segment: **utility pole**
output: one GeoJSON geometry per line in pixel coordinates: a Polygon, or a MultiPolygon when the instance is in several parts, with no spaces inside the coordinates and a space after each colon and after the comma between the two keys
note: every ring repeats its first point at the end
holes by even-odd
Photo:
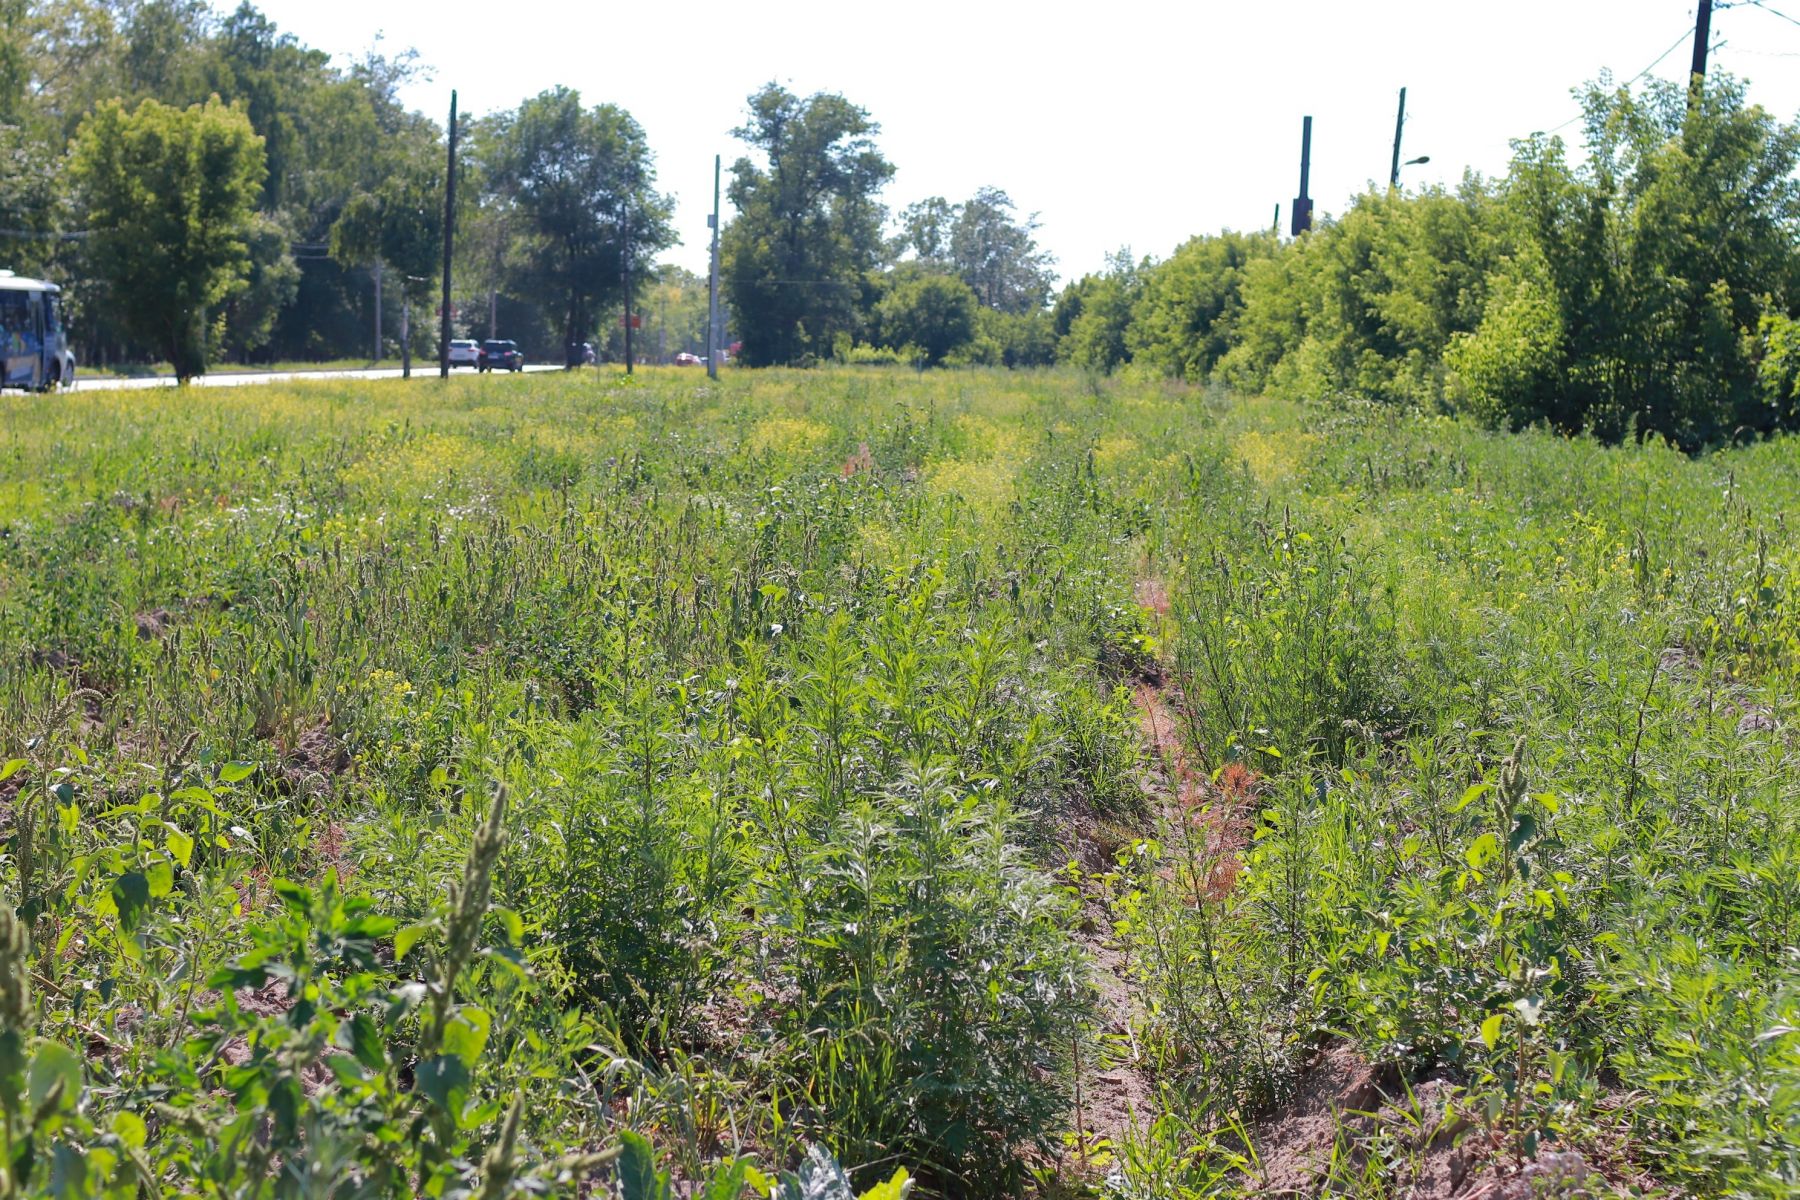
{"type": "Polygon", "coordinates": [[[374,352],[371,360],[378,363],[382,356],[382,320],[383,298],[382,279],[383,271],[381,259],[375,261],[372,272],[374,283],[374,352]]]}
{"type": "Polygon", "coordinates": [[[451,335],[452,258],[454,232],[457,132],[457,93],[453,88],[450,105],[445,210],[444,217],[442,284],[440,329],[440,378],[448,378],[450,373],[449,346],[451,335]]]}
{"type": "Polygon", "coordinates": [[[1703,90],[1710,35],[1710,25],[1713,7],[1712,0],[1698,0],[1698,9],[1688,94],[1688,106],[1691,111],[1698,102],[1703,90]]]}
{"type": "Polygon", "coordinates": [[[719,249],[720,156],[715,155],[715,173],[714,208],[710,218],[711,238],[707,351],[707,366],[709,378],[716,380],[718,376],[719,330],[719,249]]]}
{"type": "Polygon", "coordinates": [[[1274,213],[1271,230],[1274,235],[1279,236],[1279,203],[1274,204],[1274,213]]]}
{"type": "Polygon", "coordinates": [[[1312,202],[1308,194],[1310,167],[1310,147],[1313,118],[1309,115],[1304,117],[1299,192],[1291,209],[1291,234],[1296,237],[1312,228],[1312,202]]]}
{"type": "Polygon", "coordinates": [[[622,258],[622,281],[624,300],[624,350],[627,376],[633,374],[632,306],[629,201],[628,196],[623,217],[622,258]]]}
{"type": "Polygon", "coordinates": [[[1401,151],[1405,116],[1406,88],[1402,87],[1399,92],[1399,100],[1390,173],[1390,189],[1398,187],[1401,162],[1401,151]]]}
{"type": "Polygon", "coordinates": [[[410,295],[407,285],[409,278],[403,275],[402,280],[401,335],[403,379],[410,379],[411,366],[410,343],[410,295]]]}

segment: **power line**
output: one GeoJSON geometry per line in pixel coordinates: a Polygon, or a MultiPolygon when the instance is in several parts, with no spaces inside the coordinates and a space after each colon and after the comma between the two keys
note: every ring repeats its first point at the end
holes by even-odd
{"type": "Polygon", "coordinates": [[[1695,32],[1695,26],[1690,25],[1668,48],[1647,66],[1630,79],[1624,86],[1628,88],[1643,79],[1689,38],[1695,32]]]}
{"type": "MultiPolygon", "coordinates": [[[[1660,54],[1649,64],[1633,76],[1622,86],[1629,88],[1646,77],[1672,53],[1687,41],[1695,30],[1695,25],[1690,25],[1660,54]]],[[[1536,131],[1545,136],[1553,135],[1584,119],[1586,112],[1580,112],[1548,130],[1536,131]]]]}
{"type": "Polygon", "coordinates": [[[71,241],[84,239],[90,236],[91,231],[69,231],[65,232],[6,229],[0,229],[0,237],[24,240],[50,240],[71,241]]]}
{"type": "Polygon", "coordinates": [[[1762,0],[1736,0],[1737,3],[1717,5],[1721,8],[1745,6],[1756,8],[1797,26],[1800,26],[1800,20],[1785,13],[1771,7],[1762,0]]]}

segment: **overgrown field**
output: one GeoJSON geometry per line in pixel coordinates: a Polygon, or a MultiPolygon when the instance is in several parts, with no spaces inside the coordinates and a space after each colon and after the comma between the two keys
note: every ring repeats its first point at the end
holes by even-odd
{"type": "Polygon", "coordinates": [[[1077,374],[827,372],[465,379],[7,399],[0,434],[0,1109],[0,1195],[415,1196],[754,1194],[835,1197],[870,1188],[948,1195],[1213,1196],[1291,1187],[1369,1196],[1666,1193],[1776,1197],[1800,1190],[1800,725],[1800,456],[1788,441],[1693,458],[1357,409],[1309,409],[1077,374]]]}

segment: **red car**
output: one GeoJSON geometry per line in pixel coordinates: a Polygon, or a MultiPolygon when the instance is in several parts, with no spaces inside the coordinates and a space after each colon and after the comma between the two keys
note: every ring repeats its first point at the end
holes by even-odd
{"type": "Polygon", "coordinates": [[[515,342],[508,340],[488,340],[483,343],[480,349],[477,366],[479,371],[504,370],[515,372],[522,371],[524,359],[515,342]]]}

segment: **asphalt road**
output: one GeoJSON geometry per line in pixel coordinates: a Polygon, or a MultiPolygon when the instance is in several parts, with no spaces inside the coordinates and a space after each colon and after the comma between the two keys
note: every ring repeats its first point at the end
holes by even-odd
{"type": "MultiPolygon", "coordinates": [[[[362,369],[288,372],[215,372],[196,378],[192,386],[223,387],[309,380],[374,380],[403,378],[400,368],[362,369]]],[[[75,391],[132,390],[176,386],[174,376],[120,377],[83,374],[77,369],[75,391]]],[[[435,363],[414,366],[413,379],[437,378],[438,370],[435,363]]],[[[530,364],[523,369],[527,372],[557,371],[563,368],[552,364],[530,364]]],[[[472,369],[460,368],[451,374],[476,374],[472,369]]]]}

